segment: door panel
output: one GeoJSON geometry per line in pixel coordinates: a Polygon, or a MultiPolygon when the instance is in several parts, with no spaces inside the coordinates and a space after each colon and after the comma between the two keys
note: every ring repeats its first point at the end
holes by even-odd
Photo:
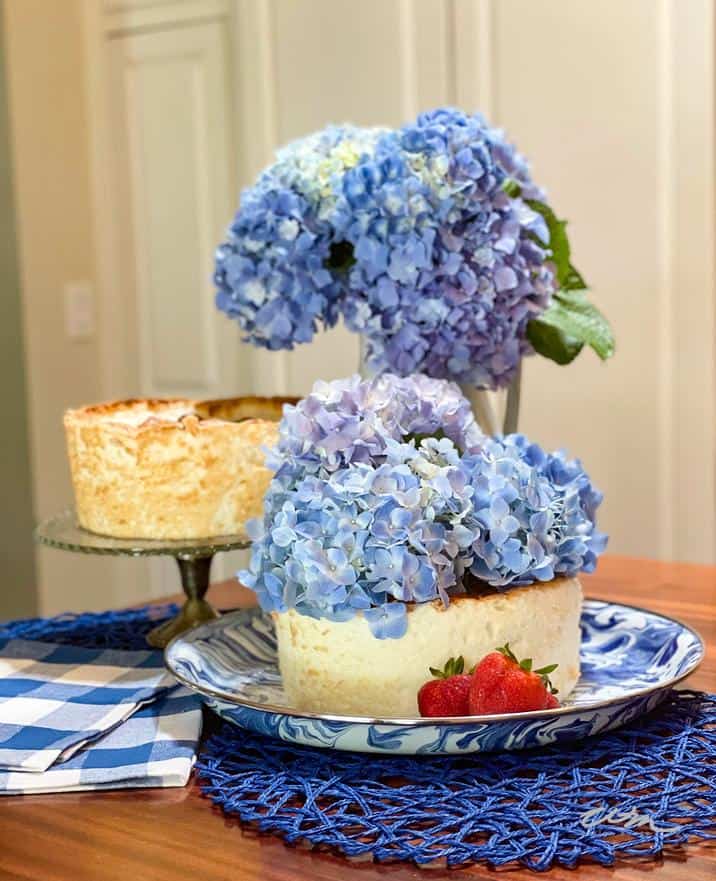
{"type": "Polygon", "coordinates": [[[128,307],[127,324],[133,328],[139,359],[139,390],[144,395],[172,395],[211,396],[236,392],[240,373],[239,332],[212,309],[213,288],[211,280],[213,252],[234,207],[232,175],[227,29],[223,20],[158,31],[128,35],[111,40],[112,84],[119,196],[130,233],[123,241],[122,263],[128,307]]]}

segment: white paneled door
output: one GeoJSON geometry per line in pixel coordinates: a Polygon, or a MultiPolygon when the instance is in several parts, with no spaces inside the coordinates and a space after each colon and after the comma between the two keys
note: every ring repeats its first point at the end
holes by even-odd
{"type": "Polygon", "coordinates": [[[128,230],[120,267],[126,292],[127,324],[136,326],[135,339],[139,356],[139,385],[143,394],[162,396],[172,395],[211,396],[236,390],[239,362],[238,333],[211,308],[213,292],[211,277],[214,248],[235,206],[235,178],[232,159],[228,30],[224,19],[128,35],[109,40],[117,174],[128,230]]]}

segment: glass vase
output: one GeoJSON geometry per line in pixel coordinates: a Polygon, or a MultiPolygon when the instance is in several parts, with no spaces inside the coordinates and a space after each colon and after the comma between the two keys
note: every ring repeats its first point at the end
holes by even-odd
{"type": "MultiPolygon", "coordinates": [[[[521,381],[521,364],[506,391],[491,391],[477,388],[467,384],[460,384],[461,391],[470,402],[478,425],[486,434],[493,435],[515,433],[518,428],[521,381]]],[[[366,365],[364,340],[361,335],[360,340],[359,373],[363,379],[370,378],[376,372],[366,365]]]]}

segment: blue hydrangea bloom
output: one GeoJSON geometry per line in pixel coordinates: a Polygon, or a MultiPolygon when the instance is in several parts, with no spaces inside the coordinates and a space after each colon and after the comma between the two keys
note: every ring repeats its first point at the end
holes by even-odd
{"type": "Polygon", "coordinates": [[[215,277],[217,307],[238,321],[250,342],[273,350],[292,347],[297,343],[310,342],[319,325],[332,326],[340,316],[339,301],[344,291],[344,283],[338,274],[330,270],[331,248],[336,241],[331,218],[336,199],[333,194],[346,168],[355,163],[363,151],[371,150],[380,132],[345,126],[328,128],[292,144],[277,153],[277,161],[260,175],[255,185],[242,193],[241,206],[216,254],[215,277]]]}
{"type": "Polygon", "coordinates": [[[450,108],[421,114],[415,122],[398,130],[331,127],[289,145],[243,196],[241,206],[216,257],[217,306],[239,322],[251,342],[274,350],[310,340],[320,325],[331,326],[342,314],[348,327],[366,336],[368,364],[403,376],[415,372],[490,388],[508,384],[522,355],[532,352],[525,337],[527,322],[548,306],[555,281],[544,243],[549,239],[543,218],[527,206],[527,200],[545,198],[531,181],[526,163],[499,131],[489,127],[482,117],[450,108]],[[520,197],[509,196],[502,187],[508,177],[521,184],[520,197]]]}
{"type": "Polygon", "coordinates": [[[342,622],[362,611],[376,638],[400,638],[407,628],[407,603],[426,602],[440,598],[445,603],[471,559],[470,548],[477,536],[464,522],[471,512],[466,476],[462,473],[459,452],[450,439],[426,438],[418,443],[393,443],[389,461],[376,465],[366,462],[354,462],[320,477],[310,474],[296,481],[279,471],[267,494],[263,522],[255,525],[250,570],[239,573],[243,583],[254,589],[263,609],[283,611],[293,607],[300,613],[342,622]]]}
{"type": "Polygon", "coordinates": [[[464,458],[464,465],[471,478],[473,514],[466,523],[477,535],[473,548],[474,557],[470,572],[489,584],[500,588],[549,580],[559,575],[573,576],[582,571],[594,571],[598,555],[605,549],[607,537],[596,530],[596,512],[603,495],[595,489],[579,460],[569,460],[563,452],[547,453],[518,433],[504,438],[487,439],[479,452],[464,458]]]}
{"type": "Polygon", "coordinates": [[[353,209],[354,223],[344,234],[353,245],[357,260],[350,273],[350,294],[343,300],[343,313],[348,327],[364,334],[367,342],[367,362],[376,369],[405,374],[415,371],[491,389],[509,383],[522,355],[532,351],[525,338],[527,322],[547,306],[555,284],[545,251],[536,240],[548,241],[544,219],[526,205],[525,198],[545,198],[530,181],[525,163],[496,130],[490,129],[479,115],[471,116],[455,110],[439,110],[421,115],[416,122],[397,131],[394,143],[379,142],[374,156],[366,156],[346,177],[371,166],[377,179],[384,162],[381,150],[397,151],[399,173],[381,183],[380,197],[353,209]],[[523,186],[520,198],[510,198],[501,187],[508,176],[523,186]],[[355,226],[365,231],[354,241],[355,226]]]}

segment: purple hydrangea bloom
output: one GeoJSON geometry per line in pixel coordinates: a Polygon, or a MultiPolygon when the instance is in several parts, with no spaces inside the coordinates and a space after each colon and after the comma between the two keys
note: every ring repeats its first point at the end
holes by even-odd
{"type": "MultiPolygon", "coordinates": [[[[365,231],[355,244],[351,226],[345,234],[358,258],[350,273],[350,294],[341,302],[347,326],[365,335],[367,343],[367,363],[375,369],[405,374],[417,371],[491,389],[509,383],[522,355],[532,351],[525,337],[528,322],[548,306],[555,282],[545,251],[538,243],[549,239],[543,218],[529,207],[525,200],[545,196],[531,184],[524,161],[495,129],[490,129],[479,115],[471,116],[456,110],[439,110],[422,115],[395,134],[402,175],[388,184],[392,211],[387,210],[384,196],[354,209],[354,225],[365,231]],[[511,198],[502,187],[508,177],[522,185],[521,197],[511,198]]],[[[382,140],[374,156],[367,156],[349,175],[367,167],[383,167],[381,151],[389,146],[382,140]]]]}
{"type": "Polygon", "coordinates": [[[532,352],[525,336],[528,321],[547,307],[555,285],[547,248],[548,234],[543,218],[529,207],[526,201],[545,197],[531,182],[525,161],[503,137],[479,116],[452,109],[442,109],[420,115],[416,122],[397,130],[332,127],[288,146],[242,197],[242,204],[216,257],[217,306],[239,322],[250,341],[274,350],[310,340],[320,324],[331,326],[342,313],[348,327],[366,336],[368,363],[375,369],[406,375],[415,372],[491,388],[508,384],[522,355],[532,352]],[[520,184],[520,196],[508,195],[503,186],[508,178],[520,184]]]}
{"type": "Polygon", "coordinates": [[[470,404],[455,384],[421,375],[414,375],[403,378],[390,374],[383,374],[363,381],[358,375],[342,380],[316,383],[311,393],[296,405],[285,407],[277,447],[269,456],[268,463],[274,470],[299,475],[310,473],[324,475],[352,463],[379,464],[387,460],[391,442],[436,435],[445,436],[464,452],[478,448],[484,437],[475,420],[470,404]]]}

